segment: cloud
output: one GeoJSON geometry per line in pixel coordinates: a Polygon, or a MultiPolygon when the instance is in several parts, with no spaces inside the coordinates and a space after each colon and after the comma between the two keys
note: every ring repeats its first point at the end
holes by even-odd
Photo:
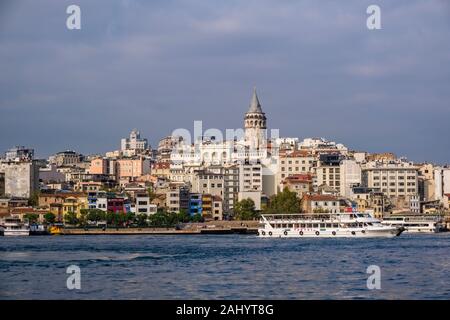
{"type": "Polygon", "coordinates": [[[449,161],[450,143],[444,139],[440,148],[434,148],[434,143],[450,133],[446,120],[448,116],[450,44],[449,4],[444,1],[378,1],[382,11],[382,30],[370,31],[366,28],[366,8],[372,1],[255,0],[205,1],[201,0],[109,1],[79,1],[82,11],[82,30],[72,32],[65,29],[66,7],[71,1],[31,1],[17,0],[1,8],[0,43],[0,151],[17,144],[34,147],[38,155],[46,155],[68,148],[87,153],[104,152],[118,147],[119,139],[136,126],[153,144],[176,128],[192,128],[193,120],[202,119],[205,127],[234,128],[242,126],[242,117],[247,108],[252,86],[257,85],[263,107],[269,118],[269,126],[279,128],[282,135],[300,136],[324,136],[367,151],[385,149],[421,160],[449,161]],[[420,149],[414,147],[418,140],[425,146],[420,149]]]}

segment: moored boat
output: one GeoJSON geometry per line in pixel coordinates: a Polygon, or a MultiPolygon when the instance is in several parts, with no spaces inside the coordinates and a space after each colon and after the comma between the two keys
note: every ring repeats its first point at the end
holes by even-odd
{"type": "Polygon", "coordinates": [[[393,216],[387,217],[383,219],[382,224],[387,226],[404,227],[406,233],[436,233],[444,231],[445,227],[443,223],[441,218],[438,216],[412,215],[406,216],[393,216]]]}
{"type": "Polygon", "coordinates": [[[373,218],[369,213],[351,212],[344,212],[340,213],[317,213],[295,214],[262,214],[260,226],[258,230],[258,236],[267,238],[274,237],[294,237],[298,238],[305,237],[328,237],[332,238],[337,237],[351,237],[355,238],[380,237],[392,237],[399,236],[405,229],[401,226],[389,226],[383,225],[379,219],[373,218]]]}
{"type": "Polygon", "coordinates": [[[7,218],[4,220],[3,227],[3,235],[6,236],[29,236],[30,232],[29,227],[19,219],[15,218],[7,218]]]}

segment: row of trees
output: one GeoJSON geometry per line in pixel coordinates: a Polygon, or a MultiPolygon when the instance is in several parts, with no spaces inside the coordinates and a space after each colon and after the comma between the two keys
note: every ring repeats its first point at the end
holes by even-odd
{"type": "Polygon", "coordinates": [[[202,216],[199,214],[192,216],[185,211],[177,213],[160,211],[152,215],[128,213],[105,212],[98,209],[82,209],[79,215],[72,212],[68,213],[63,217],[66,224],[77,226],[86,226],[91,222],[96,223],[104,220],[109,226],[120,227],[132,226],[143,227],[173,227],[180,223],[193,222],[199,222],[203,221],[202,216]]]}
{"type": "MultiPolygon", "coordinates": [[[[130,225],[142,227],[150,226],[157,227],[172,227],[180,223],[195,222],[200,222],[204,220],[200,214],[192,216],[188,214],[185,210],[177,213],[160,210],[155,214],[148,216],[144,214],[104,212],[98,209],[82,209],[79,215],[73,212],[67,213],[64,217],[64,222],[70,225],[79,226],[86,226],[90,222],[95,222],[106,221],[107,225],[118,226],[130,226],[130,225]]],[[[296,213],[300,212],[300,201],[296,193],[292,192],[285,188],[283,191],[271,197],[267,206],[263,208],[262,212],[267,213],[296,213]]],[[[253,220],[258,219],[260,214],[255,208],[255,202],[251,199],[244,199],[237,202],[234,209],[234,214],[233,218],[237,220],[253,220]]],[[[51,212],[44,214],[44,219],[47,224],[56,222],[56,216],[51,212]]],[[[36,223],[40,217],[36,214],[26,214],[25,217],[30,223],[36,223]]],[[[153,192],[149,189],[149,194],[153,192]]]]}
{"type": "MultiPolygon", "coordinates": [[[[39,219],[39,214],[29,213],[24,215],[24,219],[28,221],[28,222],[32,224],[37,222],[39,219]]],[[[49,212],[49,213],[44,214],[44,222],[47,224],[51,224],[55,222],[56,221],[56,217],[53,213],[49,212]]]]}
{"type": "MultiPolygon", "coordinates": [[[[271,197],[268,204],[262,211],[265,213],[276,213],[280,214],[299,213],[301,209],[300,206],[300,200],[298,197],[296,192],[291,192],[286,187],[283,191],[271,197]]],[[[256,211],[254,201],[251,199],[244,199],[238,202],[237,202],[234,208],[234,218],[238,220],[254,220],[259,218],[259,212],[256,211]]]]}

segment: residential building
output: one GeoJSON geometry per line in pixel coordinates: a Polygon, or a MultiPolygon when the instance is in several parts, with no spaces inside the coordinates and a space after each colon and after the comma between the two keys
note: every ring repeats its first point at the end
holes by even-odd
{"type": "Polygon", "coordinates": [[[299,150],[280,155],[278,163],[277,174],[277,182],[280,188],[282,188],[281,184],[285,178],[291,176],[295,175],[313,173],[315,167],[316,159],[309,151],[305,150],[299,150]]]}
{"type": "Polygon", "coordinates": [[[137,214],[144,214],[148,215],[155,214],[157,211],[157,205],[151,203],[150,198],[147,193],[137,193],[136,195],[134,207],[132,204],[132,212],[134,212],[137,214]]]}
{"type": "Polygon", "coordinates": [[[418,195],[418,168],[411,163],[402,161],[397,161],[381,162],[367,162],[362,168],[362,179],[363,185],[371,188],[375,188],[384,193],[390,198],[392,198],[393,203],[397,202],[397,207],[402,203],[409,207],[410,198],[418,195]]]}
{"type": "Polygon", "coordinates": [[[91,160],[90,162],[89,171],[88,169],[89,174],[102,175],[107,175],[112,173],[110,173],[109,162],[110,162],[108,158],[106,158],[98,157],[91,160]]]}
{"type": "Polygon", "coordinates": [[[285,186],[288,190],[292,192],[296,192],[299,198],[302,198],[304,194],[311,193],[313,190],[313,183],[312,174],[309,173],[305,174],[297,174],[291,175],[285,178],[282,182],[283,190],[285,186]]]}
{"type": "Polygon", "coordinates": [[[203,211],[202,204],[202,194],[196,193],[191,193],[189,198],[188,213],[192,216],[198,214],[202,215],[203,211]]]}
{"type": "Polygon", "coordinates": [[[189,193],[189,188],[183,184],[178,183],[176,184],[174,183],[169,186],[169,189],[166,194],[166,206],[169,212],[179,212],[182,210],[188,211],[190,198],[189,193]]]}
{"type": "Polygon", "coordinates": [[[130,134],[129,138],[125,138],[121,139],[121,150],[124,156],[133,156],[139,154],[143,152],[149,148],[147,139],[141,138],[140,133],[137,129],[133,129],[130,134]]]}
{"type": "Polygon", "coordinates": [[[336,153],[334,154],[320,154],[318,164],[316,170],[317,183],[318,187],[324,185],[328,186],[334,189],[338,193],[340,193],[341,185],[341,171],[340,164],[343,159],[341,155],[336,153]]]}
{"type": "Polygon", "coordinates": [[[150,173],[150,161],[143,157],[138,157],[134,158],[125,158],[116,160],[116,170],[117,179],[121,181],[121,179],[130,181],[143,175],[150,173]]]}
{"type": "Polygon", "coordinates": [[[83,161],[83,156],[80,154],[72,150],[68,150],[66,151],[58,152],[58,153],[50,157],[49,158],[49,162],[55,164],[59,167],[64,166],[72,166],[79,163],[83,161]]]}
{"type": "Polygon", "coordinates": [[[213,220],[223,220],[223,202],[221,197],[217,196],[213,196],[212,203],[212,216],[213,220]]]}
{"type": "Polygon", "coordinates": [[[340,203],[338,198],[330,195],[317,195],[313,194],[311,195],[307,194],[303,196],[301,203],[303,212],[312,213],[335,213],[340,212],[340,203]]]}

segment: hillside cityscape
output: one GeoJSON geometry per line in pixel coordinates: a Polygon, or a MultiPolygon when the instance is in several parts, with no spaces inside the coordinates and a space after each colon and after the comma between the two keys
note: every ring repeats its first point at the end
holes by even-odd
{"type": "Polygon", "coordinates": [[[395,215],[421,214],[442,215],[449,213],[450,195],[450,167],[424,163],[414,163],[391,153],[373,153],[351,150],[342,144],[320,138],[268,137],[268,117],[264,112],[255,88],[247,111],[244,115],[244,130],[232,139],[224,139],[205,133],[191,140],[176,133],[161,139],[154,149],[136,128],[128,136],[120,140],[120,148],[100,155],[84,155],[72,150],[61,151],[45,159],[35,159],[32,146],[16,146],[6,151],[0,162],[0,214],[2,218],[11,216],[29,222],[49,224],[58,223],[70,226],[84,225],[145,226],[171,226],[181,222],[197,222],[229,220],[257,220],[260,213],[298,213],[302,212],[331,213],[350,211],[368,212],[377,218],[395,215]]]}

